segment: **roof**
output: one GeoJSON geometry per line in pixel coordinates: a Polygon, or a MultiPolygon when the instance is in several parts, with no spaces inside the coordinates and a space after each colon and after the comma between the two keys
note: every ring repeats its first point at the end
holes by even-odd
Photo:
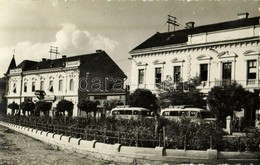
{"type": "Polygon", "coordinates": [[[16,63],[14,55],[10,63],[6,73],[5,75],[8,75],[10,72],[10,70],[16,68],[16,63]]]}
{"type": "Polygon", "coordinates": [[[166,111],[209,111],[209,110],[198,108],[165,108],[167,109],[162,109],[161,112],[166,111]]]}
{"type": "Polygon", "coordinates": [[[176,31],[160,33],[158,32],[136,47],[131,51],[142,49],[154,47],[164,46],[169,45],[186,43],[188,41],[188,37],[189,35],[202,33],[218,31],[223,30],[231,29],[243,27],[251,26],[260,24],[260,17],[255,17],[251,18],[241,19],[225,22],[212,24],[201,26],[196,27],[188,29],[184,29],[176,31]]]}
{"type": "Polygon", "coordinates": [[[51,59],[46,59],[39,62],[27,60],[22,61],[16,68],[21,68],[23,72],[24,71],[30,71],[43,69],[56,68],[60,68],[65,66],[66,62],[75,61],[79,60],[82,68],[83,66],[85,70],[89,71],[108,73],[110,72],[113,73],[115,72],[121,76],[126,77],[123,72],[119,67],[109,56],[105,51],[97,51],[99,52],[88,54],[79,55],[73,56],[50,60],[51,59]]]}

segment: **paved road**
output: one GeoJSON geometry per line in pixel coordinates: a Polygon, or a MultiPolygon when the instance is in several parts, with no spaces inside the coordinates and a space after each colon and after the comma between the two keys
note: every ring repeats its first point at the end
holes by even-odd
{"type": "Polygon", "coordinates": [[[58,165],[100,165],[109,164],[113,165],[116,163],[110,162],[106,162],[99,160],[92,160],[85,155],[81,154],[73,153],[60,150],[42,142],[21,134],[0,126],[0,165],[58,165]]]}

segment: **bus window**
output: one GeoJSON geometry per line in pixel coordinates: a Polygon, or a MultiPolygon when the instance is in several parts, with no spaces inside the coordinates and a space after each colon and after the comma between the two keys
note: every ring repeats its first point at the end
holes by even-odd
{"type": "Polygon", "coordinates": [[[118,115],[124,115],[124,110],[118,110],[118,115]]]}
{"type": "Polygon", "coordinates": [[[180,113],[179,113],[181,117],[187,117],[188,116],[188,112],[186,111],[180,111],[180,113]]]}
{"type": "Polygon", "coordinates": [[[125,110],[125,115],[132,115],[132,110],[125,110]]]}
{"type": "Polygon", "coordinates": [[[135,110],[133,111],[133,115],[138,115],[139,113],[139,111],[135,110]]]}
{"type": "Polygon", "coordinates": [[[198,117],[198,112],[194,111],[190,111],[190,117],[198,117]]]}
{"type": "Polygon", "coordinates": [[[113,112],[112,110],[112,115],[116,115],[119,114],[118,110],[114,110],[113,112]]]}
{"type": "Polygon", "coordinates": [[[171,111],[173,112],[169,112],[169,116],[179,116],[178,111],[171,111]]]}
{"type": "Polygon", "coordinates": [[[141,111],[141,115],[146,116],[151,116],[151,113],[148,111],[141,111]]]}
{"type": "Polygon", "coordinates": [[[170,112],[166,111],[162,113],[162,116],[169,116],[170,114],[170,112]]]}
{"type": "Polygon", "coordinates": [[[213,113],[207,112],[204,111],[204,113],[202,110],[201,115],[202,119],[207,118],[215,118],[215,115],[213,113]]]}

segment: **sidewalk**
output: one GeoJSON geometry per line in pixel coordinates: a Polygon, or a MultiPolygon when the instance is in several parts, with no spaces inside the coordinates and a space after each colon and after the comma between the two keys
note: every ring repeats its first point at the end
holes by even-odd
{"type": "Polygon", "coordinates": [[[93,164],[97,165],[108,164],[115,164],[110,162],[106,162],[88,159],[86,155],[68,152],[60,150],[42,142],[21,134],[0,126],[0,165],[54,165],[52,164],[59,165],[84,165],[93,164]]]}

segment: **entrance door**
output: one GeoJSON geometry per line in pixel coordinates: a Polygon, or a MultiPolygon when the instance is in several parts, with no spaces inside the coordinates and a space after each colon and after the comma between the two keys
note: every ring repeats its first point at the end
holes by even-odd
{"type": "Polygon", "coordinates": [[[222,71],[222,85],[226,86],[227,85],[231,85],[231,81],[232,69],[232,62],[225,62],[224,64],[223,62],[222,71]]]}

